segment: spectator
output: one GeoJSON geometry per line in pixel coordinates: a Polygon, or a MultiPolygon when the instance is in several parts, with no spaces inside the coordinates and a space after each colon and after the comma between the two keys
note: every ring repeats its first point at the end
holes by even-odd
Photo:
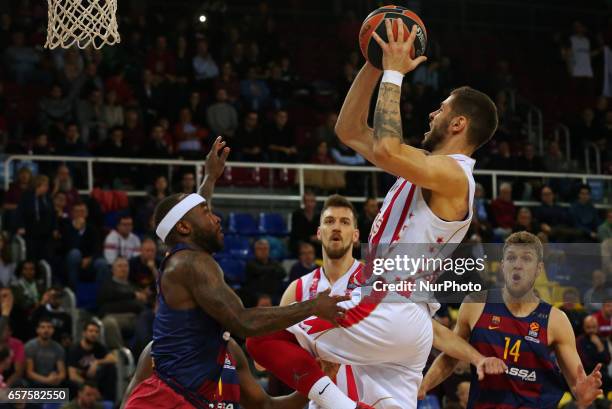
{"type": "Polygon", "coordinates": [[[192,91],[189,97],[188,107],[194,119],[194,123],[200,126],[203,125],[206,118],[206,109],[202,100],[200,92],[192,91]]]}
{"type": "Polygon", "coordinates": [[[58,387],[64,380],[66,376],[65,359],[65,352],[61,345],[52,339],[54,328],[50,320],[43,318],[38,322],[36,331],[37,337],[29,341],[25,344],[26,366],[26,378],[30,383],[30,387],[39,387],[47,388],[58,387]]]}
{"type": "Polygon", "coordinates": [[[259,116],[257,112],[250,111],[245,114],[242,126],[237,131],[234,138],[235,142],[232,146],[237,152],[237,160],[251,162],[265,162],[267,159],[267,154],[262,148],[263,135],[259,126],[258,121],[259,116]]]}
{"type": "Polygon", "coordinates": [[[158,203],[170,194],[167,178],[162,175],[155,177],[153,185],[145,199],[143,206],[140,209],[138,213],[138,225],[141,231],[146,230],[149,222],[158,203]]]}
{"type": "Polygon", "coordinates": [[[25,43],[25,34],[21,31],[15,31],[12,35],[12,43],[4,52],[4,62],[13,80],[20,84],[23,84],[29,81],[31,81],[35,73],[36,66],[40,59],[40,57],[33,47],[28,47],[25,43]]]}
{"type": "Polygon", "coordinates": [[[119,219],[116,228],[109,233],[106,238],[104,244],[104,256],[108,263],[112,265],[117,257],[123,257],[128,259],[139,254],[141,243],[140,239],[132,232],[133,228],[133,221],[131,216],[127,215],[122,215],[119,219]]]}
{"type": "Polygon", "coordinates": [[[17,279],[12,286],[15,302],[15,307],[25,313],[25,316],[29,316],[32,311],[36,308],[44,292],[44,287],[42,282],[37,277],[37,271],[35,262],[32,260],[25,260],[18,265],[17,270],[17,279]]]}
{"type": "Polygon", "coordinates": [[[186,107],[180,110],[179,121],[175,126],[174,131],[174,138],[176,150],[180,153],[193,155],[198,154],[203,150],[203,141],[208,133],[203,129],[198,127],[192,120],[192,117],[190,109],[186,107]]]}
{"type": "Polygon", "coordinates": [[[491,159],[489,162],[488,168],[498,170],[515,170],[515,164],[516,158],[512,156],[509,143],[507,141],[501,140],[498,145],[497,154],[491,155],[491,159]]]}
{"type": "Polygon", "coordinates": [[[588,314],[585,310],[584,306],[580,304],[580,297],[578,291],[574,288],[567,288],[563,293],[563,299],[560,305],[556,305],[568,318],[576,335],[583,333],[583,320],[588,314]]]}
{"type": "Polygon", "coordinates": [[[233,137],[238,127],[238,115],[236,109],[228,103],[228,96],[225,89],[218,89],[216,92],[216,98],[217,102],[209,107],[206,114],[209,127],[215,136],[233,137]]]}
{"type": "Polygon", "coordinates": [[[45,259],[49,260],[51,255],[49,253],[49,243],[57,229],[56,220],[52,203],[49,194],[49,178],[45,175],[37,175],[34,180],[34,189],[24,193],[21,198],[16,212],[17,230],[17,234],[24,236],[28,253],[28,257],[36,260],[45,259]]]}
{"type": "Polygon", "coordinates": [[[175,75],[173,79],[177,83],[182,84],[186,84],[192,76],[192,64],[191,53],[188,47],[187,39],[184,35],[180,35],[177,39],[176,50],[176,54],[175,75]]]}
{"type": "Polygon", "coordinates": [[[11,249],[10,243],[8,239],[8,235],[4,232],[0,231],[0,287],[4,287],[12,285],[15,279],[15,270],[16,264],[13,259],[11,249]]]}
{"type": "Polygon", "coordinates": [[[307,242],[312,244],[315,248],[318,246],[319,242],[317,238],[317,232],[320,221],[320,214],[316,210],[316,195],[311,191],[306,191],[303,197],[303,208],[297,209],[292,213],[290,236],[290,249],[293,254],[298,255],[298,246],[300,242],[307,242]]]}
{"type": "Polygon", "coordinates": [[[584,304],[585,307],[589,313],[594,313],[597,311],[602,309],[604,300],[607,295],[606,283],[607,279],[606,274],[601,269],[595,269],[592,274],[592,286],[586,290],[583,296],[584,304]]]}
{"type": "MultiPolygon", "coordinates": [[[[515,169],[520,169],[521,171],[532,172],[540,172],[544,170],[544,168],[541,157],[536,155],[534,146],[530,143],[524,145],[523,154],[521,157],[515,159],[515,169]]],[[[523,200],[531,200],[533,191],[539,191],[542,183],[540,178],[533,178],[523,182],[515,184],[519,191],[514,193],[519,197],[522,197],[523,200]]]]}
{"type": "MultiPolygon", "coordinates": [[[[169,158],[172,151],[172,145],[165,138],[165,133],[163,127],[160,125],[154,125],[151,129],[149,140],[147,142],[144,146],[141,152],[143,157],[150,158],[169,158]]],[[[166,167],[160,167],[155,168],[157,173],[163,170],[166,170],[166,167]]]]}
{"type": "Polygon", "coordinates": [[[570,209],[570,213],[574,226],[581,230],[585,236],[593,240],[597,240],[597,233],[596,233],[599,222],[598,212],[591,202],[591,190],[589,185],[584,184],[579,187],[578,200],[571,205],[570,209]]]}
{"type": "Polygon", "coordinates": [[[74,186],[73,179],[71,175],[70,170],[66,165],[63,164],[58,166],[54,179],[52,195],[54,195],[59,192],[66,194],[66,205],[65,210],[69,212],[74,204],[80,201],[80,195],[78,191],[74,186]]]}
{"type": "Polygon", "coordinates": [[[81,100],[77,103],[76,110],[76,117],[84,143],[100,141],[104,139],[106,130],[106,125],[104,121],[104,103],[102,94],[99,89],[93,89],[88,96],[87,100],[81,100]]]}
{"type": "Polygon", "coordinates": [[[100,392],[96,384],[88,381],[87,381],[79,385],[77,397],[68,403],[61,407],[61,409],[104,409],[104,405],[100,401],[100,392]]]}
{"type": "Polygon", "coordinates": [[[270,246],[268,241],[264,239],[258,239],[254,245],[254,260],[250,260],[247,264],[245,269],[246,275],[245,290],[252,296],[256,296],[260,294],[268,294],[275,298],[279,297],[282,290],[282,282],[286,277],[286,273],[281,265],[277,262],[270,259],[270,246]]]}
{"type": "Polygon", "coordinates": [[[257,78],[257,73],[256,68],[252,67],[248,69],[247,78],[242,80],[240,84],[240,93],[246,109],[252,111],[261,112],[266,106],[270,96],[270,89],[267,83],[263,80],[257,78]]]}
{"type": "Polygon", "coordinates": [[[236,77],[231,62],[225,62],[221,68],[221,74],[215,80],[213,84],[213,88],[215,92],[220,89],[225,89],[227,92],[228,100],[231,104],[235,104],[240,97],[240,83],[236,77]]]}
{"type": "Polygon", "coordinates": [[[24,166],[18,169],[16,181],[15,181],[10,184],[9,189],[4,196],[3,207],[6,210],[15,210],[23,193],[31,189],[33,184],[33,177],[31,169],[25,166],[24,166]]]}
{"type": "Polygon", "coordinates": [[[297,149],[295,145],[295,136],[292,129],[288,124],[288,115],[287,111],[281,110],[276,112],[274,119],[274,123],[267,129],[266,136],[268,143],[268,149],[270,152],[270,159],[274,162],[289,163],[293,163],[297,161],[297,149]]]}
{"type": "Polygon", "coordinates": [[[93,276],[99,281],[103,280],[107,273],[108,268],[107,261],[102,257],[100,257],[100,236],[99,232],[95,226],[87,222],[88,214],[88,206],[84,203],[78,203],[73,206],[70,216],[70,219],[60,226],[60,233],[62,240],[62,246],[66,259],[66,265],[67,281],[72,288],[77,288],[77,284],[81,281],[81,274],[86,273],[89,277],[93,276]]]}
{"type": "MultiPolygon", "coordinates": [[[[607,342],[598,336],[598,321],[592,316],[588,316],[584,318],[583,325],[584,333],[576,339],[576,346],[583,366],[586,373],[591,373],[600,362],[605,369],[610,361],[610,354],[607,342]]],[[[604,390],[609,390],[610,380],[606,370],[602,371],[602,381],[604,390]]]]}
{"type": "Polygon", "coordinates": [[[495,227],[494,233],[503,238],[507,237],[511,233],[514,222],[516,211],[516,209],[512,201],[512,187],[510,183],[505,182],[500,185],[499,192],[499,196],[495,199],[491,201],[490,207],[495,227]]]}
{"type": "Polygon", "coordinates": [[[316,254],[314,246],[312,244],[304,242],[299,243],[299,252],[298,261],[291,267],[289,275],[289,281],[290,283],[303,276],[313,271],[317,266],[315,262],[315,258],[316,254]]]}
{"type": "Polygon", "coordinates": [[[180,191],[179,193],[188,194],[194,193],[196,188],[196,184],[195,175],[193,172],[184,172],[181,178],[180,191]]]}
{"type": "Polygon", "coordinates": [[[608,339],[612,332],[612,301],[604,300],[602,307],[602,309],[593,314],[598,324],[598,335],[604,339],[608,339]]]}
{"type": "Polygon", "coordinates": [[[270,307],[274,306],[272,299],[268,294],[261,294],[257,297],[256,306],[257,307],[270,307]]]}
{"type": "Polygon", "coordinates": [[[126,112],[125,117],[124,136],[125,134],[125,144],[129,146],[130,150],[138,152],[142,150],[147,143],[145,132],[140,120],[138,112],[133,109],[131,109],[126,112]]]}
{"type": "Polygon", "coordinates": [[[574,82],[574,92],[583,92],[590,96],[592,92],[592,87],[593,71],[591,63],[591,58],[596,53],[591,50],[590,40],[586,35],[587,30],[582,22],[578,21],[573,23],[573,34],[570,38],[569,48],[564,50],[564,57],[567,63],[569,72],[574,82]]]}
{"type": "Polygon", "coordinates": [[[602,242],[608,239],[612,238],[612,209],[608,209],[606,213],[606,220],[602,224],[598,226],[597,231],[597,237],[600,242],[602,242]]]}
{"type": "Polygon", "coordinates": [[[377,198],[373,197],[370,197],[365,200],[363,207],[363,210],[359,218],[359,230],[362,241],[366,241],[371,229],[373,223],[377,215],[379,210],[379,206],[377,198]]]}
{"type": "Polygon", "coordinates": [[[100,327],[95,321],[89,321],[84,326],[81,339],[69,349],[67,358],[68,376],[69,380],[81,387],[86,381],[95,382],[100,386],[102,395],[105,400],[114,401],[116,394],[116,368],[117,358],[115,353],[109,351],[99,342],[100,332],[100,327]]]}
{"type": "Polygon", "coordinates": [[[573,235],[571,225],[571,220],[566,209],[558,205],[555,200],[555,193],[550,186],[543,186],[540,192],[541,205],[535,209],[535,214],[540,224],[541,230],[547,234],[551,240],[560,241],[564,239],[568,239],[573,235]]]}
{"type": "Polygon", "coordinates": [[[159,82],[159,78],[152,73],[151,70],[145,69],[142,74],[142,80],[137,91],[137,96],[139,101],[139,105],[142,111],[144,123],[148,126],[153,123],[158,116],[163,112],[165,101],[165,95],[159,82]]]}
{"type": "Polygon", "coordinates": [[[513,227],[512,231],[515,232],[522,231],[526,231],[536,235],[540,232],[539,225],[534,220],[530,209],[526,207],[523,207],[519,209],[516,217],[516,221],[513,227]]]}
{"type": "MultiPolygon", "coordinates": [[[[329,165],[335,163],[330,154],[327,142],[323,141],[319,141],[316,147],[315,152],[309,161],[314,164],[320,164],[329,165]]],[[[335,173],[342,173],[342,179],[344,179],[344,172],[340,172],[336,171],[335,173]]]]}
{"type": "Polygon", "coordinates": [[[134,337],[132,338],[131,347],[134,356],[138,356],[146,346],[153,338],[153,325],[156,309],[157,307],[155,298],[153,308],[146,308],[140,313],[137,319],[134,330],[134,337]]]}
{"type": "Polygon", "coordinates": [[[129,261],[129,282],[138,288],[145,289],[154,286],[157,275],[157,269],[160,264],[161,260],[156,257],[157,253],[157,246],[154,240],[147,238],[142,241],[139,255],[132,257],[129,261]]]}
{"type": "Polygon", "coordinates": [[[67,199],[65,193],[61,192],[57,192],[52,195],[54,213],[56,221],[55,220],[55,225],[58,226],[66,219],[69,217],[65,210],[67,206],[67,199]]]}
{"type": "Polygon", "coordinates": [[[51,125],[62,124],[70,120],[72,116],[72,104],[70,100],[64,97],[62,89],[59,85],[55,84],[51,88],[49,96],[41,99],[39,105],[39,122],[41,129],[48,130],[51,125]]]}
{"type": "Polygon", "coordinates": [[[543,170],[547,172],[560,173],[569,172],[573,170],[573,168],[570,161],[565,158],[561,150],[558,142],[554,141],[550,141],[548,145],[548,150],[546,155],[542,158],[542,162],[543,170]]]}
{"type": "Polygon", "coordinates": [[[219,75],[219,69],[209,52],[208,41],[203,39],[198,41],[196,50],[196,54],[193,59],[193,68],[195,80],[199,82],[213,79],[219,75]]]}
{"type": "Polygon", "coordinates": [[[118,67],[120,68],[115,68],[115,72],[108,77],[105,82],[104,89],[108,92],[116,92],[118,104],[124,105],[133,101],[134,97],[134,93],[131,87],[125,78],[125,75],[123,71],[123,67],[118,67]]]}
{"type": "Polygon", "coordinates": [[[146,59],[146,68],[150,70],[157,75],[173,75],[175,72],[175,66],[176,62],[174,54],[168,49],[167,40],[165,36],[161,35],[157,37],[155,45],[149,52],[146,59]]]}
{"type": "Polygon", "coordinates": [[[59,286],[54,286],[45,292],[40,303],[32,313],[31,318],[31,322],[35,327],[42,318],[48,319],[52,323],[54,330],[53,339],[64,346],[70,345],[72,341],[72,318],[70,314],[65,311],[62,305],[65,295],[63,288],[59,286]]]}
{"type": "Polygon", "coordinates": [[[56,150],[56,154],[64,156],[85,156],[89,154],[86,147],[82,141],[80,136],[79,131],[77,124],[73,123],[66,124],[64,139],[58,142],[56,150]]]}
{"type": "Polygon", "coordinates": [[[106,94],[105,99],[105,103],[103,107],[102,114],[102,120],[107,128],[110,129],[115,127],[124,125],[124,110],[122,106],[117,103],[117,95],[115,91],[111,91],[106,94]]]}
{"type": "Polygon", "coordinates": [[[0,346],[9,348],[10,354],[10,361],[7,369],[3,372],[1,374],[7,387],[21,387],[25,386],[23,379],[25,372],[25,354],[24,345],[22,341],[12,336],[12,331],[10,326],[8,323],[5,327],[0,339],[0,346]]]}
{"type": "Polygon", "coordinates": [[[359,154],[339,141],[336,141],[336,143],[332,143],[330,151],[331,156],[335,162],[341,165],[355,166],[362,165],[366,165],[365,159],[359,154]]]}
{"type": "Polygon", "coordinates": [[[104,317],[103,321],[106,332],[106,345],[111,349],[119,348],[125,346],[124,340],[124,336],[132,332],[135,326],[137,315],[143,310],[148,299],[148,295],[146,291],[138,290],[128,282],[129,272],[129,265],[127,260],[123,257],[117,257],[114,261],[112,267],[112,277],[107,279],[100,287],[97,296],[97,302],[99,309],[99,313],[104,317]]]}

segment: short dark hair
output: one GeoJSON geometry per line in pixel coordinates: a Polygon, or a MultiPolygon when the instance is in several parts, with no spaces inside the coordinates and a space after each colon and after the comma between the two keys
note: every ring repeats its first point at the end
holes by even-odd
{"type": "Polygon", "coordinates": [[[353,215],[354,222],[354,226],[357,227],[357,214],[355,208],[351,202],[343,196],[335,194],[329,197],[325,202],[321,211],[321,218],[326,210],[331,207],[341,207],[350,209],[353,215]]]}
{"type": "Polygon", "coordinates": [[[579,192],[584,189],[589,190],[587,191],[591,192],[591,188],[589,184],[581,184],[578,189],[578,193],[579,192]]]}
{"type": "Polygon", "coordinates": [[[489,96],[479,91],[467,86],[463,86],[452,91],[451,94],[454,97],[451,103],[451,108],[454,113],[458,115],[466,116],[470,122],[468,128],[467,137],[468,143],[477,149],[488,142],[493,137],[498,125],[498,115],[496,106],[489,96]]]}
{"type": "MultiPolygon", "coordinates": [[[[160,201],[156,207],[154,213],[154,220],[156,228],[175,205],[179,203],[182,197],[182,194],[178,193],[169,196],[160,201]]],[[[174,226],[167,235],[165,240],[165,244],[174,244],[176,239],[174,238],[175,234],[174,226]]]]}
{"type": "Polygon", "coordinates": [[[92,320],[88,320],[83,326],[83,331],[86,331],[88,327],[92,325],[98,327],[96,328],[100,329],[100,326],[96,321],[92,320]]]}
{"type": "Polygon", "coordinates": [[[97,383],[94,382],[89,380],[86,380],[86,381],[79,385],[78,390],[79,392],[84,390],[87,387],[98,389],[98,387],[97,383]]]}
{"type": "Polygon", "coordinates": [[[40,318],[37,323],[37,327],[39,326],[43,323],[48,323],[54,326],[52,321],[50,317],[46,316],[44,316],[40,318]]]}

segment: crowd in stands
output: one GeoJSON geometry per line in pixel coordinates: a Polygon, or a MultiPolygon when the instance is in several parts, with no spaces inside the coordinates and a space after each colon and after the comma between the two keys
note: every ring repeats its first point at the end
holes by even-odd
{"type": "MultiPolygon", "coordinates": [[[[216,135],[223,135],[232,149],[231,161],[366,165],[365,159],[340,142],[334,132],[338,109],[362,62],[355,48],[359,22],[349,12],[339,28],[322,22],[322,34],[341,32],[336,41],[345,52],[320,51],[327,60],[320,69],[294,51],[313,44],[302,34],[288,39],[286,25],[263,1],[253,14],[241,19],[215,14],[208,25],[189,25],[184,18],[156,15],[154,1],[146,10],[126,9],[121,21],[122,44],[101,49],[41,51],[40,47],[46,14],[39,4],[20,2],[9,10],[0,10],[0,41],[3,57],[0,73],[0,153],[46,155],[202,159],[216,135]]],[[[1,192],[2,228],[0,234],[0,283],[14,294],[10,328],[0,335],[0,365],[3,383],[10,386],[39,385],[69,387],[75,400],[67,408],[87,408],[100,399],[116,401],[117,348],[127,346],[136,357],[151,339],[156,303],[155,278],[165,250],[155,236],[152,216],[156,204],[171,193],[194,193],[197,176],[191,171],[175,172],[171,183],[166,166],[151,165],[145,173],[128,165],[97,164],[95,191],[82,196],[77,189],[85,186],[86,168],[76,163],[29,161],[15,166],[9,190],[1,192]],[[75,293],[80,307],[92,320],[70,315],[66,309],[67,291],[75,293]],[[147,188],[147,197],[128,200],[127,189],[147,188]],[[51,282],[45,282],[44,269],[51,270],[51,282]],[[25,243],[25,255],[14,243],[25,243]]],[[[603,213],[593,205],[611,192],[605,186],[569,183],[564,179],[508,178],[501,180],[494,200],[488,180],[477,184],[473,223],[466,240],[473,242],[500,242],[511,233],[523,229],[538,235],[545,243],[590,243],[601,249],[604,260],[592,273],[591,288],[567,289],[558,300],[576,330],[579,351],[587,372],[598,362],[609,364],[612,329],[612,303],[604,303],[612,269],[612,209],[603,213]],[[536,206],[522,207],[515,202],[526,200],[539,202],[536,206]]],[[[283,217],[286,232],[270,234],[256,230],[241,237],[239,231],[229,231],[228,237],[246,240],[238,261],[232,252],[219,255],[221,266],[228,266],[227,279],[248,306],[275,305],[289,282],[313,270],[322,253],[316,234],[319,216],[315,193],[341,192],[366,197],[377,193],[362,173],[310,171],[303,176],[313,191],[306,191],[301,206],[283,217]]],[[[478,153],[478,166],[485,169],[560,172],[584,170],[583,148],[593,142],[608,156],[612,116],[607,97],[593,98],[571,126],[572,163],[564,160],[561,140],[546,137],[546,154],[541,156],[524,131],[524,121],[509,100],[521,88],[507,60],[499,60],[483,87],[494,99],[500,114],[500,128],[493,142],[478,153]]],[[[441,46],[404,84],[401,109],[406,142],[417,145],[428,127],[427,116],[462,78],[441,46]]],[[[461,365],[436,393],[458,407],[466,407],[469,369],[461,365]]],[[[361,241],[365,241],[381,203],[369,196],[363,205],[359,220],[361,241]]],[[[584,26],[576,25],[569,43],[555,52],[571,61],[586,32],[584,26]]],[[[444,308],[437,318],[451,326],[453,310],[444,308]]],[[[610,157],[603,156],[604,173],[610,173],[610,157]]],[[[567,78],[590,74],[575,68],[567,78]]],[[[223,220],[229,230],[232,216],[226,213],[223,220]]],[[[606,372],[607,391],[612,386],[606,372]]]]}

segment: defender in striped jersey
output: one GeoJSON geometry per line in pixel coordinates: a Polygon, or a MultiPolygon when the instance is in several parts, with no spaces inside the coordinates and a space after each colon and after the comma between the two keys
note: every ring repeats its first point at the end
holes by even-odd
{"type": "MultiPolygon", "coordinates": [[[[505,361],[508,367],[505,375],[492,376],[480,381],[473,376],[467,408],[482,409],[507,409],[511,408],[544,409],[555,409],[566,388],[560,375],[563,374],[580,408],[589,406],[597,396],[602,395],[600,365],[587,377],[582,366],[576,349],[575,336],[569,320],[563,312],[537,298],[533,291],[537,275],[543,271],[543,249],[539,238],[527,232],[517,232],[507,238],[504,248],[501,266],[505,283],[503,289],[493,289],[486,292],[469,295],[461,306],[455,330],[457,334],[467,340],[483,354],[496,356],[505,361]]],[[[436,359],[426,375],[420,390],[420,396],[446,379],[453,371],[456,360],[443,353],[436,359]]]]}

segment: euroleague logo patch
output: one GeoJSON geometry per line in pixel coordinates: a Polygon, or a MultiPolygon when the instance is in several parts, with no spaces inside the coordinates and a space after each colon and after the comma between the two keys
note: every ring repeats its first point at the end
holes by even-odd
{"type": "Polygon", "coordinates": [[[529,331],[528,336],[525,336],[525,339],[532,342],[538,343],[540,342],[538,338],[539,334],[540,327],[539,323],[535,322],[531,322],[529,326],[529,331]]]}

